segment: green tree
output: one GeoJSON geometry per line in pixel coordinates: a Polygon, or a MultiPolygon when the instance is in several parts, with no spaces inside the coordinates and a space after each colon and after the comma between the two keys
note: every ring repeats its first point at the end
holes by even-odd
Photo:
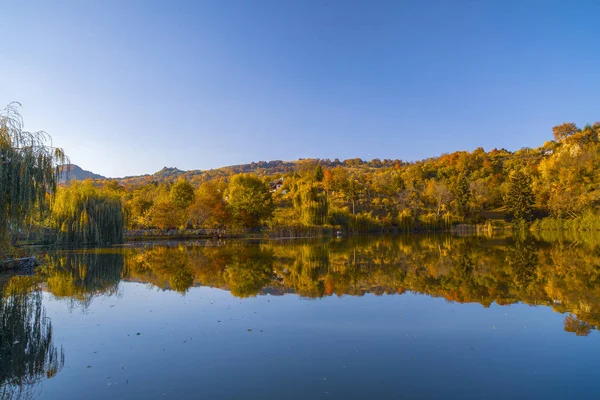
{"type": "Polygon", "coordinates": [[[507,209],[512,218],[517,221],[530,221],[533,215],[535,200],[531,185],[531,177],[524,172],[523,169],[516,169],[509,174],[508,187],[505,201],[507,209]]]}
{"type": "Polygon", "coordinates": [[[231,179],[227,191],[227,200],[229,210],[235,224],[244,228],[255,228],[272,217],[273,209],[273,203],[271,194],[268,185],[255,175],[251,174],[236,174],[231,179]]]}
{"type": "Polygon", "coordinates": [[[316,166],[314,174],[315,181],[320,182],[322,182],[324,178],[324,172],[322,167],[320,163],[316,166]]]}
{"type": "Polygon", "coordinates": [[[74,181],[67,187],[60,187],[52,204],[52,219],[58,232],[58,239],[59,243],[79,244],[123,243],[124,224],[123,205],[119,196],[110,191],[96,188],[90,180],[82,182],[74,181]]]}
{"type": "Polygon", "coordinates": [[[60,166],[69,162],[62,149],[51,147],[51,137],[43,132],[29,132],[23,130],[23,121],[17,109],[20,104],[11,102],[4,110],[0,111],[0,258],[10,251],[10,237],[12,232],[16,232],[29,222],[35,211],[43,211],[48,209],[48,193],[54,194],[59,177],[60,166]]]}
{"type": "Polygon", "coordinates": [[[469,213],[469,204],[470,198],[469,183],[465,173],[463,172],[458,175],[453,190],[456,203],[457,207],[457,213],[463,218],[467,218],[469,213]]]}
{"type": "Polygon", "coordinates": [[[171,200],[174,205],[179,208],[184,209],[188,208],[194,200],[194,187],[186,180],[181,178],[171,187],[170,194],[171,200]]]}
{"type": "Polygon", "coordinates": [[[312,225],[322,225],[326,223],[328,214],[328,200],[325,193],[321,193],[317,187],[310,184],[303,184],[297,191],[294,201],[294,207],[298,210],[302,223],[309,226],[312,225]]]}

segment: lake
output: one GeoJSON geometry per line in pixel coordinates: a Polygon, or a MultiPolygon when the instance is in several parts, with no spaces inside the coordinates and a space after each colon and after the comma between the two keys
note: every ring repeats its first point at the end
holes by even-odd
{"type": "Polygon", "coordinates": [[[242,241],[142,245],[98,249],[45,251],[38,254],[43,263],[33,276],[3,277],[0,310],[0,398],[81,399],[329,399],[399,398],[414,399],[543,399],[592,398],[600,394],[600,335],[600,238],[537,237],[524,239],[414,235],[397,237],[364,237],[332,240],[242,241]]]}

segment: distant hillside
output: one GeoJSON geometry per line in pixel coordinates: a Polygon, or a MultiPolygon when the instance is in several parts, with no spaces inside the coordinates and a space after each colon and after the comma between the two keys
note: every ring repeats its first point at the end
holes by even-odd
{"type": "Polygon", "coordinates": [[[399,160],[382,160],[376,159],[369,161],[365,161],[358,158],[345,160],[316,159],[312,158],[290,161],[275,160],[271,161],[261,161],[206,170],[195,170],[183,171],[176,168],[166,167],[151,175],[131,176],[113,179],[126,186],[135,186],[147,184],[151,182],[172,182],[182,176],[193,184],[197,184],[202,181],[229,177],[233,174],[242,173],[255,173],[260,176],[268,176],[287,173],[297,171],[302,168],[302,165],[315,165],[319,163],[324,167],[332,168],[336,166],[353,167],[361,166],[374,168],[389,167],[399,164],[404,164],[399,160]]]}
{"type": "Polygon", "coordinates": [[[158,171],[153,174],[148,174],[133,176],[128,176],[121,178],[112,178],[115,180],[122,182],[132,182],[151,180],[161,181],[168,180],[174,180],[178,177],[185,174],[186,172],[177,168],[171,167],[164,167],[158,171]]]}
{"type": "Polygon", "coordinates": [[[399,160],[382,160],[376,159],[369,161],[365,161],[358,158],[340,161],[336,160],[310,158],[291,161],[274,160],[270,161],[262,161],[230,166],[207,170],[194,170],[184,171],[174,167],[164,167],[160,170],[152,174],[148,174],[118,178],[107,178],[82,169],[75,165],[71,166],[70,180],[77,179],[110,179],[127,186],[139,186],[154,182],[175,182],[179,177],[183,177],[194,184],[198,184],[202,181],[229,177],[233,174],[242,173],[255,173],[260,176],[283,174],[299,170],[304,165],[314,165],[319,162],[323,167],[343,166],[348,167],[369,167],[373,168],[388,167],[404,163],[399,160]]]}
{"type": "Polygon", "coordinates": [[[74,164],[71,164],[69,169],[65,168],[64,167],[59,181],[66,182],[68,178],[69,181],[75,180],[96,179],[106,179],[105,177],[83,169],[78,166],[74,164]]]}

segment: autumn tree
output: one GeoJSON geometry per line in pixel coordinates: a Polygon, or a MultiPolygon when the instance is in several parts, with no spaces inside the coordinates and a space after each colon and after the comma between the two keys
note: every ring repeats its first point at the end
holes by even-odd
{"type": "Polygon", "coordinates": [[[148,213],[149,225],[152,227],[165,230],[184,227],[186,220],[186,212],[178,207],[177,208],[169,198],[160,198],[154,202],[148,213]]]}
{"type": "Polygon", "coordinates": [[[484,206],[491,201],[491,195],[492,191],[490,187],[491,186],[490,182],[484,179],[479,179],[472,182],[469,187],[470,193],[471,194],[470,198],[471,202],[469,207],[473,213],[479,213],[483,210],[484,206]]]}
{"type": "Polygon", "coordinates": [[[334,190],[334,176],[331,170],[327,169],[328,170],[325,170],[323,174],[323,178],[322,183],[323,181],[323,186],[327,194],[334,190]]]}
{"type": "Polygon", "coordinates": [[[348,175],[346,170],[342,167],[339,166],[330,171],[332,172],[330,190],[335,192],[339,191],[343,191],[348,181],[348,175]]]}
{"type": "Polygon", "coordinates": [[[560,141],[570,136],[571,136],[579,131],[579,129],[576,124],[571,122],[572,123],[564,123],[560,125],[554,126],[552,129],[555,140],[560,141]]]}
{"type": "Polygon", "coordinates": [[[138,190],[131,197],[127,203],[126,206],[128,210],[128,227],[133,228],[145,227],[147,224],[146,218],[154,202],[150,196],[145,196],[142,191],[138,190]]]}
{"type": "Polygon", "coordinates": [[[356,203],[360,200],[363,189],[358,181],[354,179],[349,179],[347,183],[343,189],[344,196],[347,201],[351,203],[352,209],[352,214],[355,215],[356,213],[356,203]]]}
{"type": "Polygon", "coordinates": [[[268,185],[255,175],[251,174],[236,174],[231,179],[227,191],[227,196],[228,208],[235,224],[244,228],[254,228],[260,226],[262,223],[271,218],[273,211],[273,203],[271,194],[268,185]]]}
{"type": "Polygon", "coordinates": [[[190,206],[194,199],[194,187],[186,180],[181,178],[171,187],[170,194],[171,200],[174,205],[179,208],[184,209],[190,206]]]}
{"type": "Polygon", "coordinates": [[[429,197],[430,201],[435,205],[436,209],[436,214],[438,218],[441,214],[441,213],[449,204],[453,198],[452,194],[448,188],[444,185],[434,180],[430,180],[427,185],[425,191],[425,196],[429,197]]]}
{"type": "Polygon", "coordinates": [[[201,185],[195,192],[194,200],[189,209],[189,214],[192,221],[196,226],[207,227],[212,228],[220,226],[227,223],[228,215],[226,204],[223,197],[223,191],[218,184],[212,181],[201,183],[201,185]]]}

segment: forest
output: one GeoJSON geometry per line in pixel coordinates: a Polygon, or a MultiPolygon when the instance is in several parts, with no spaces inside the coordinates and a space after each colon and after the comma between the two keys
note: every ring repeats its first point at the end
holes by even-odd
{"type": "Polygon", "coordinates": [[[549,140],[539,147],[509,151],[504,149],[459,151],[420,161],[344,159],[304,159],[293,162],[273,161],[221,168],[216,170],[184,172],[173,168],[165,169],[154,175],[116,179],[89,179],[82,181],[68,179],[68,159],[62,150],[51,147],[46,133],[26,133],[16,105],[9,105],[0,116],[0,177],[2,184],[0,191],[0,237],[4,250],[16,241],[70,244],[95,244],[120,243],[128,238],[177,232],[201,235],[241,235],[251,233],[274,236],[315,236],[340,232],[344,234],[431,231],[447,231],[456,229],[540,231],[564,230],[583,231],[600,230],[600,182],[600,122],[579,128],[575,123],[565,123],[549,129],[549,140]]]}
{"type": "Polygon", "coordinates": [[[86,190],[95,190],[107,198],[121,201],[125,230],[129,232],[202,230],[217,232],[264,232],[273,236],[311,236],[328,232],[367,233],[433,231],[446,231],[458,226],[478,226],[487,231],[496,229],[589,231],[600,229],[598,210],[600,203],[600,122],[580,128],[573,123],[566,123],[548,130],[550,139],[539,148],[525,148],[512,152],[504,149],[460,151],[416,162],[405,162],[398,160],[329,160],[307,159],[294,162],[263,162],[216,170],[185,173],[176,169],[164,169],[155,180],[150,176],[112,180],[102,179],[74,182],[57,190],[74,194],[86,190]]]}

